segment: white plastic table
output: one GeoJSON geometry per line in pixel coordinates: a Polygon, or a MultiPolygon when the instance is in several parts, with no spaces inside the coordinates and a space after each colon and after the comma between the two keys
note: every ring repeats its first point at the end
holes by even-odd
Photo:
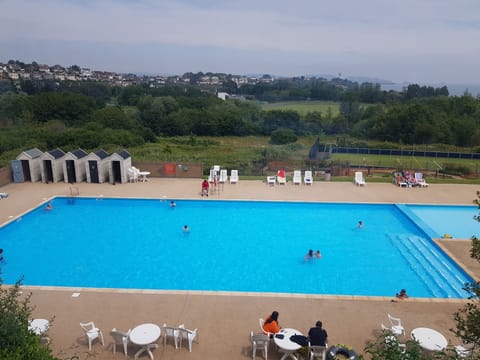
{"type": "Polygon", "coordinates": [[[37,335],[41,335],[45,333],[48,329],[50,325],[48,320],[46,319],[34,319],[29,322],[28,329],[32,331],[37,335]]]}
{"type": "Polygon", "coordinates": [[[141,175],[141,181],[144,182],[150,180],[146,177],[151,174],[149,171],[141,171],[142,172],[139,172],[140,177],[141,175]]]}
{"type": "Polygon", "coordinates": [[[152,352],[149,350],[152,348],[156,348],[159,346],[153,343],[158,340],[162,331],[158,325],[150,323],[146,323],[136,326],[130,333],[129,338],[132,343],[142,346],[135,354],[135,359],[144,352],[147,352],[151,360],[155,359],[154,358],[152,352]]]}
{"type": "Polygon", "coordinates": [[[279,333],[275,334],[274,339],[275,344],[279,347],[280,351],[284,353],[280,360],[284,360],[290,357],[295,360],[298,358],[295,356],[295,352],[299,350],[302,346],[299,344],[290,340],[290,337],[294,335],[304,335],[299,331],[292,328],[282,328],[279,333]],[[279,338],[282,336],[283,334],[283,338],[279,338]],[[277,337],[278,334],[280,337],[277,337]]]}
{"type": "Polygon", "coordinates": [[[447,340],[442,334],[437,331],[433,329],[421,327],[422,328],[416,328],[412,330],[411,335],[414,340],[418,341],[421,347],[427,350],[432,351],[440,351],[446,348],[448,344],[447,340]]]}

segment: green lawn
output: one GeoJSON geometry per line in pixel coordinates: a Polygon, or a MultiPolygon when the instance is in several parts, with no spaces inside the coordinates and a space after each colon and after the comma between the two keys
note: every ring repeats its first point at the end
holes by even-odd
{"type": "MultiPolygon", "coordinates": [[[[249,136],[251,137],[182,137],[160,138],[156,144],[147,144],[141,147],[129,149],[133,160],[156,161],[202,162],[205,170],[216,164],[229,169],[235,168],[239,170],[243,176],[254,176],[262,170],[264,174],[271,170],[262,167],[267,163],[273,163],[284,164],[288,167],[302,169],[307,166],[308,153],[316,137],[312,136],[299,138],[295,144],[281,145],[269,145],[269,137],[249,136]]],[[[426,169],[433,171],[453,166],[461,166],[469,168],[472,174],[480,173],[480,161],[476,160],[413,157],[409,156],[366,155],[358,154],[334,154],[329,161],[347,166],[347,162],[351,165],[358,165],[416,170],[417,169],[426,169]]],[[[390,181],[390,175],[385,176],[389,179],[383,179],[385,174],[379,174],[379,181],[390,181]]]]}
{"type": "Polygon", "coordinates": [[[472,172],[480,172],[480,163],[478,160],[462,159],[435,158],[429,157],[396,156],[382,155],[347,154],[333,154],[332,159],[344,162],[349,161],[349,164],[370,166],[391,167],[401,168],[438,170],[450,167],[452,165],[468,167],[472,172]]]}
{"type": "Polygon", "coordinates": [[[340,109],[340,103],[331,101],[293,101],[291,102],[262,103],[262,109],[267,110],[292,110],[297,111],[301,116],[305,115],[310,112],[320,112],[324,115],[326,115],[330,109],[332,116],[338,116],[340,109]]]}

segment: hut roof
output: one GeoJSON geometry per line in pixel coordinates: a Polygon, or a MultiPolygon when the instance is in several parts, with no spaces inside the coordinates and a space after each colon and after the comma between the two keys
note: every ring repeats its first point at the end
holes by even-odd
{"type": "Polygon", "coordinates": [[[108,157],[109,155],[105,150],[101,149],[95,152],[95,153],[99,158],[103,160],[104,159],[108,157]]]}
{"type": "Polygon", "coordinates": [[[64,156],[66,154],[63,151],[57,148],[57,149],[52,150],[48,151],[49,154],[56,159],[58,159],[64,156]]]}
{"type": "Polygon", "coordinates": [[[124,159],[126,159],[130,157],[130,155],[128,151],[124,150],[120,150],[116,153],[119,155],[124,159]]]}
{"type": "Polygon", "coordinates": [[[77,159],[80,159],[86,156],[87,156],[87,154],[84,150],[79,148],[79,149],[74,150],[69,153],[73,154],[77,159]]]}
{"type": "Polygon", "coordinates": [[[24,151],[24,155],[25,154],[31,158],[34,159],[40,157],[43,153],[42,151],[37,148],[32,148],[34,149],[31,149],[24,151]]]}

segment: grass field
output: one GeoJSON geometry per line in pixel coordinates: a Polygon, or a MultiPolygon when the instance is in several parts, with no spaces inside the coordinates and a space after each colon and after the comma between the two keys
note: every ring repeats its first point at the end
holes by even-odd
{"type": "Polygon", "coordinates": [[[435,158],[429,157],[396,156],[380,155],[345,154],[333,154],[332,159],[344,162],[349,161],[350,164],[360,165],[382,167],[390,167],[416,169],[429,169],[433,171],[448,168],[452,165],[468,167],[473,172],[480,173],[480,163],[478,160],[462,159],[435,158]]]}
{"type": "Polygon", "coordinates": [[[330,110],[332,116],[338,116],[340,109],[340,103],[331,101],[292,101],[290,102],[262,103],[262,109],[267,110],[292,110],[297,111],[301,116],[305,115],[310,112],[320,112],[325,116],[330,110]]]}
{"type": "MultiPolygon", "coordinates": [[[[316,137],[312,136],[299,138],[295,144],[281,145],[269,145],[269,137],[251,137],[183,137],[161,138],[158,143],[145,145],[141,147],[129,149],[133,160],[148,161],[161,161],[202,162],[206,171],[216,163],[227,169],[237,168],[243,176],[258,176],[260,171],[264,175],[275,170],[265,168],[266,164],[279,164],[274,166],[283,166],[293,169],[304,169],[308,166],[307,162],[309,150],[316,137]]],[[[344,166],[348,164],[353,165],[406,169],[414,170],[420,169],[432,171],[457,166],[469,168],[474,178],[480,171],[480,162],[475,160],[434,158],[407,157],[379,155],[343,154],[335,154],[322,166],[328,166],[332,163],[340,164],[344,166]]],[[[390,181],[390,175],[385,176],[379,170],[378,181],[390,181]]],[[[480,184],[480,180],[473,179],[469,180],[480,184]]]]}

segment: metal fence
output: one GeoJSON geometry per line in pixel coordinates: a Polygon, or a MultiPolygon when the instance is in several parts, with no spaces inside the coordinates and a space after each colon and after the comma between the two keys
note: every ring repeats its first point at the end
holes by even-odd
{"type": "Polygon", "coordinates": [[[439,158],[464,159],[475,159],[480,160],[480,153],[466,153],[456,152],[434,151],[409,150],[397,149],[374,149],[366,148],[344,147],[332,147],[332,153],[355,154],[387,155],[400,156],[428,157],[439,158]]]}

